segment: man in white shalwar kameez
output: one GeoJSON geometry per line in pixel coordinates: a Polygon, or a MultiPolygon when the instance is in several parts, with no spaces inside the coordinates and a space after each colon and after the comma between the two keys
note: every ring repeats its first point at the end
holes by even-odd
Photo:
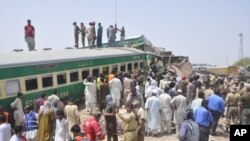
{"type": "Polygon", "coordinates": [[[14,102],[11,103],[11,108],[14,109],[14,114],[15,126],[22,126],[24,122],[23,120],[24,114],[22,103],[22,99],[23,95],[22,93],[18,93],[17,96],[17,97],[14,102]]]}
{"type": "Polygon", "coordinates": [[[68,141],[70,139],[69,136],[68,126],[68,122],[64,117],[63,119],[64,115],[64,112],[60,110],[58,110],[56,114],[57,119],[56,120],[55,138],[55,141],[68,141]]]}
{"type": "Polygon", "coordinates": [[[152,96],[153,97],[148,98],[148,99],[145,105],[145,109],[149,112],[147,112],[148,128],[148,133],[153,133],[153,136],[155,136],[159,133],[157,133],[161,126],[161,122],[160,124],[161,118],[160,112],[161,108],[161,103],[159,98],[157,96],[156,98],[157,92],[158,91],[153,91],[152,96]]]}
{"type": "Polygon", "coordinates": [[[113,99],[113,103],[115,103],[118,108],[120,106],[120,102],[122,89],[122,84],[120,79],[119,79],[117,74],[116,74],[114,79],[113,77],[113,79],[109,81],[109,85],[111,93],[112,99],[113,99]]]}
{"type": "Polygon", "coordinates": [[[151,97],[154,90],[156,93],[157,98],[162,92],[163,94],[163,90],[162,90],[158,87],[154,85],[151,86],[150,85],[145,94],[145,98],[147,99],[151,97]]]}
{"type": "Polygon", "coordinates": [[[181,128],[181,123],[184,121],[186,114],[185,112],[187,107],[187,101],[186,96],[185,98],[182,94],[182,92],[179,88],[177,91],[177,96],[176,96],[172,99],[170,103],[172,106],[174,110],[174,121],[176,128],[176,134],[179,134],[180,126],[181,128]]]}
{"type": "MultiPolygon", "coordinates": [[[[145,97],[147,101],[152,95],[154,89],[155,92],[157,97],[158,96],[163,92],[163,91],[157,87],[157,81],[153,80],[155,79],[149,78],[148,77],[149,81],[148,79],[148,85],[149,85],[145,92],[145,97]]],[[[146,120],[145,125],[145,130],[147,133],[148,129],[148,120],[146,120]]],[[[148,119],[149,114],[147,112],[149,111],[145,110],[145,118],[148,119]]]]}
{"type": "Polygon", "coordinates": [[[96,108],[97,96],[97,92],[96,81],[91,78],[93,77],[88,77],[88,78],[84,80],[83,84],[86,86],[85,89],[85,101],[87,112],[89,109],[90,113],[91,114],[92,114],[96,112],[96,108]]]}
{"type": "Polygon", "coordinates": [[[9,141],[11,137],[11,125],[8,123],[6,123],[6,117],[4,115],[0,115],[0,141],[9,141]]]}
{"type": "Polygon", "coordinates": [[[161,110],[161,133],[163,134],[165,132],[165,128],[168,129],[166,130],[169,135],[171,132],[172,119],[172,115],[173,111],[170,103],[172,99],[172,97],[168,94],[169,88],[170,87],[165,87],[164,92],[164,93],[159,96],[159,98],[161,102],[161,107],[162,105],[161,110]]]}
{"type": "Polygon", "coordinates": [[[168,87],[169,83],[168,78],[167,80],[167,75],[165,75],[164,74],[163,79],[160,80],[160,83],[159,88],[163,90],[166,88],[164,87],[168,87]]]}
{"type": "Polygon", "coordinates": [[[69,134],[72,138],[73,137],[72,133],[70,131],[71,127],[76,124],[80,124],[80,120],[79,113],[77,105],[74,104],[74,100],[71,98],[68,103],[68,105],[66,105],[64,109],[64,113],[67,118],[68,124],[68,128],[69,134]]]}

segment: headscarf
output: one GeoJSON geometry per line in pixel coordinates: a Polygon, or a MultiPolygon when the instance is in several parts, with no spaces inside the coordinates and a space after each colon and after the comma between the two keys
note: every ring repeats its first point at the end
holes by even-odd
{"type": "Polygon", "coordinates": [[[111,95],[107,95],[106,98],[106,100],[105,100],[108,106],[109,105],[113,103],[112,95],[111,97],[111,95]]]}
{"type": "Polygon", "coordinates": [[[42,107],[41,105],[40,112],[38,113],[45,115],[49,113],[51,111],[52,111],[51,107],[51,103],[47,100],[46,100],[43,105],[42,107]]]}

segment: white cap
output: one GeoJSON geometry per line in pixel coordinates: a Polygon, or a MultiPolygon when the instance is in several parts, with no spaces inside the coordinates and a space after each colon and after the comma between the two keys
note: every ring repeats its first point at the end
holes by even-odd
{"type": "Polygon", "coordinates": [[[180,89],[177,90],[178,93],[182,93],[182,90],[180,89]]]}
{"type": "Polygon", "coordinates": [[[157,89],[153,89],[152,92],[152,93],[157,95],[158,94],[158,90],[157,89]]]}

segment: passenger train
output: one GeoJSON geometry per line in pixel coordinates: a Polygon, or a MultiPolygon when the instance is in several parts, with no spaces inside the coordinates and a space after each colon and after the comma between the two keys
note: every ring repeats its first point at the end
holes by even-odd
{"type": "Polygon", "coordinates": [[[99,73],[109,74],[113,68],[119,72],[126,72],[141,69],[147,65],[154,55],[137,49],[126,47],[113,47],[111,48],[76,49],[54,50],[47,50],[26,52],[22,52],[0,53],[0,105],[7,109],[10,109],[10,103],[15,99],[18,92],[22,92],[24,94],[23,99],[23,106],[28,105],[33,105],[35,100],[39,97],[42,92],[44,92],[48,95],[52,95],[52,90],[57,89],[59,97],[63,97],[84,98],[84,89],[83,80],[89,76],[99,77],[99,73]]]}

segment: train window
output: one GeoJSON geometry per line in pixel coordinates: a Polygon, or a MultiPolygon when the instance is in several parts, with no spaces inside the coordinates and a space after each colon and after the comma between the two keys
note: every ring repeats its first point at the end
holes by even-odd
{"type": "Polygon", "coordinates": [[[16,96],[17,93],[21,91],[20,88],[20,81],[18,80],[9,80],[11,81],[7,81],[6,84],[6,92],[7,96],[16,96]]]}
{"type": "Polygon", "coordinates": [[[92,76],[93,76],[97,78],[99,75],[99,68],[96,68],[92,70],[92,76]]]}
{"type": "Polygon", "coordinates": [[[74,82],[79,80],[79,77],[78,72],[71,72],[70,75],[70,82],[74,82]]]}
{"type": "Polygon", "coordinates": [[[62,73],[64,74],[58,74],[57,77],[57,84],[59,85],[66,84],[66,73],[62,73]]]}
{"type": "Polygon", "coordinates": [[[138,70],[138,62],[135,62],[134,65],[134,69],[137,70],[138,70]]]}
{"type": "Polygon", "coordinates": [[[107,66],[103,67],[103,73],[104,75],[108,75],[109,73],[109,68],[110,67],[107,66]]]}
{"type": "Polygon", "coordinates": [[[121,64],[120,66],[120,70],[121,72],[125,72],[126,70],[126,65],[125,64],[121,64]]]}
{"type": "Polygon", "coordinates": [[[53,85],[53,80],[52,75],[47,75],[49,76],[43,76],[42,78],[42,82],[43,88],[50,87],[54,86],[53,85]]]}
{"type": "Polygon", "coordinates": [[[144,63],[142,62],[140,62],[140,69],[143,69],[144,67],[144,63]]]}
{"type": "Polygon", "coordinates": [[[114,69],[117,73],[118,69],[118,65],[113,65],[112,68],[113,71],[114,69]]]}
{"type": "Polygon", "coordinates": [[[82,73],[82,80],[86,79],[89,75],[89,70],[83,70],[82,73]]]}
{"type": "Polygon", "coordinates": [[[132,71],[132,63],[129,63],[128,66],[128,71],[132,71]]]}
{"type": "Polygon", "coordinates": [[[33,90],[38,89],[38,87],[37,78],[30,78],[25,80],[26,91],[30,91],[33,90]]]}

